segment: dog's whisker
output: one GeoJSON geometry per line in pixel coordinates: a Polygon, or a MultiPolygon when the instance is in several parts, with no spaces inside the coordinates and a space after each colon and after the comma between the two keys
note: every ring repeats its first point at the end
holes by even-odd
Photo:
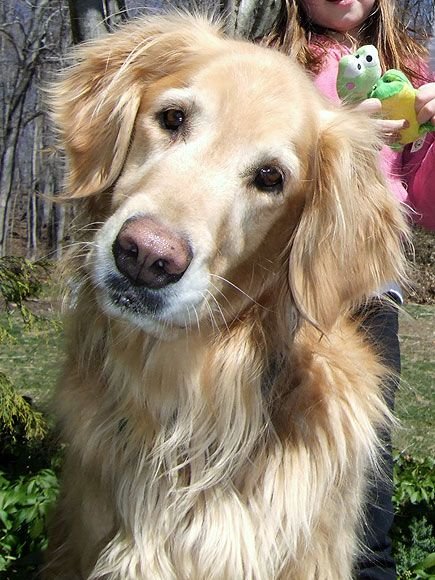
{"type": "Polygon", "coordinates": [[[218,294],[222,296],[222,297],[231,308],[232,305],[230,301],[223,291],[216,286],[212,281],[210,281],[210,285],[215,289],[218,294]]]}
{"type": "Polygon", "coordinates": [[[229,285],[239,292],[251,301],[251,302],[264,309],[264,306],[257,302],[253,297],[249,295],[239,287],[224,277],[210,272],[210,276],[216,277],[229,285]]]}
{"type": "Polygon", "coordinates": [[[76,234],[83,232],[97,232],[104,223],[103,221],[93,221],[95,222],[90,222],[82,225],[79,227],[75,229],[76,234]]]}
{"type": "Polygon", "coordinates": [[[201,333],[201,328],[199,316],[197,310],[195,306],[193,305],[192,307],[195,315],[197,326],[197,330],[198,328],[199,333],[201,333]]]}
{"type": "Polygon", "coordinates": [[[192,325],[192,320],[190,312],[190,307],[191,306],[187,305],[188,325],[187,323],[186,333],[188,334],[190,329],[192,325]]]}
{"type": "Polygon", "coordinates": [[[64,244],[62,249],[64,250],[72,248],[79,246],[88,246],[92,244],[92,242],[85,240],[76,240],[67,244],[64,244]]]}
{"type": "MultiPolygon", "coordinates": [[[[211,323],[212,328],[217,331],[219,330],[219,326],[218,325],[212,308],[209,302],[208,297],[203,294],[203,297],[204,303],[207,309],[208,315],[208,317],[211,323]]],[[[209,292],[208,289],[206,292],[210,293],[209,292]]]]}
{"type": "MultiPolygon", "coordinates": [[[[226,330],[229,331],[229,327],[224,313],[217,299],[210,290],[207,289],[207,292],[214,302],[219,312],[226,330]]],[[[210,306],[210,311],[214,319],[214,313],[212,308],[210,306]]],[[[216,328],[220,327],[219,326],[216,322],[216,328]]],[[[208,301],[207,299],[207,303],[208,305],[208,301]]]]}

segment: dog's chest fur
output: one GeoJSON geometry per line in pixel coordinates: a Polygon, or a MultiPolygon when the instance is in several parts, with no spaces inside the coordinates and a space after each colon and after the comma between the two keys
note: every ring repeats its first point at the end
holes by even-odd
{"type": "MultiPolygon", "coordinates": [[[[304,578],[311,565],[313,578],[321,578],[320,565],[323,560],[331,566],[330,535],[340,521],[350,544],[339,547],[343,554],[352,549],[355,519],[358,513],[365,460],[374,451],[375,435],[362,450],[358,433],[376,407],[356,418],[351,406],[360,407],[369,390],[376,401],[377,388],[370,384],[360,395],[349,388],[350,375],[330,368],[327,359],[312,356],[303,345],[295,344],[294,366],[300,369],[302,360],[307,370],[298,376],[274,363],[265,368],[257,336],[247,333],[243,324],[223,341],[207,341],[195,333],[178,341],[164,343],[129,329],[118,331],[112,323],[109,346],[102,346],[104,374],[98,386],[99,397],[75,437],[87,441],[87,454],[80,459],[95,480],[97,496],[88,498],[88,503],[99,502],[111,523],[86,542],[104,545],[91,578],[174,578],[304,578]],[[348,462],[349,454],[362,458],[361,464],[348,462]],[[330,465],[331,457],[339,457],[335,466],[330,465]],[[298,570],[301,560],[305,563],[300,577],[298,570]],[[324,391],[325,378],[332,391],[324,391]],[[345,430],[347,450],[341,441],[345,430]],[[348,508],[342,509],[343,497],[348,508]],[[316,555],[309,553],[316,545],[316,555]]],[[[337,567],[337,578],[347,578],[350,573],[342,560],[337,567]]],[[[96,561],[83,562],[90,572],[96,561]]],[[[83,409],[88,405],[84,400],[75,402],[83,409]]]]}

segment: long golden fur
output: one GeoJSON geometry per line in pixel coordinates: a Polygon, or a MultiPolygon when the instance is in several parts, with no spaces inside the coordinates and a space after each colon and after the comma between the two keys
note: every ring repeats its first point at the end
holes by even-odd
{"type": "Polygon", "coordinates": [[[66,195],[77,199],[83,218],[67,337],[67,358],[57,394],[57,409],[67,449],[61,497],[54,518],[45,577],[60,579],[212,580],[349,579],[359,547],[357,535],[369,470],[379,469],[377,429],[390,420],[381,392],[385,372],[350,314],[382,283],[403,276],[401,241],[407,226],[377,167],[378,142],[374,123],[362,115],[327,104],[298,65],[272,50],[228,38],[204,19],[173,14],[136,21],[78,50],[76,64],[67,70],[55,90],[52,106],[69,162],[66,195]]]}

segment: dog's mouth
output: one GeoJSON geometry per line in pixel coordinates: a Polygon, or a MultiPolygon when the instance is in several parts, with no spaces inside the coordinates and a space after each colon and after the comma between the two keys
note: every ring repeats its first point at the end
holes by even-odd
{"type": "Polygon", "coordinates": [[[119,276],[112,274],[107,277],[105,281],[105,286],[110,302],[121,311],[130,312],[139,315],[147,315],[157,317],[162,310],[164,310],[165,300],[161,290],[132,285],[128,280],[119,276]]]}
{"type": "Polygon", "coordinates": [[[159,338],[168,339],[176,337],[180,331],[186,331],[194,326],[198,325],[203,316],[204,293],[198,289],[186,289],[181,282],[158,289],[147,288],[133,285],[118,273],[112,271],[97,285],[98,289],[97,295],[101,308],[108,316],[125,321],[129,324],[159,338]]]}

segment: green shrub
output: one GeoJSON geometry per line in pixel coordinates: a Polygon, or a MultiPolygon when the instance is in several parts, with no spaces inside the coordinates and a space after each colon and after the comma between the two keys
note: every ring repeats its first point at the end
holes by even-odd
{"type": "Polygon", "coordinates": [[[4,374],[0,372],[0,440],[3,450],[7,447],[15,445],[19,439],[24,438],[28,441],[33,439],[40,440],[44,438],[47,433],[47,424],[42,414],[31,406],[30,400],[18,394],[10,380],[4,374]],[[6,437],[10,443],[5,443],[6,437]]]}
{"type": "Polygon", "coordinates": [[[15,303],[20,306],[24,300],[31,298],[37,298],[41,293],[47,273],[50,268],[50,263],[43,260],[33,262],[24,258],[12,256],[0,257],[0,293],[6,303],[15,303]]]}
{"type": "Polygon", "coordinates": [[[426,517],[422,515],[422,519],[412,518],[408,528],[407,536],[396,542],[396,555],[398,578],[405,580],[416,580],[428,578],[435,578],[435,538],[433,534],[433,526],[428,523],[426,517]]]}
{"type": "Polygon", "coordinates": [[[396,513],[393,531],[393,542],[399,580],[406,580],[435,579],[435,537],[434,533],[435,515],[435,462],[433,458],[418,459],[405,455],[395,456],[394,473],[395,492],[393,498],[396,513]]]}
{"type": "MultiPolygon", "coordinates": [[[[51,266],[50,262],[43,260],[32,262],[24,258],[11,256],[0,257],[0,296],[8,313],[12,305],[18,307],[22,317],[26,324],[30,325],[35,317],[29,308],[25,305],[25,301],[32,298],[37,298],[41,292],[51,266]]],[[[0,327],[0,343],[7,338],[7,331],[4,327],[0,327]]]]}
{"type": "Polygon", "coordinates": [[[417,459],[407,455],[399,455],[395,457],[394,466],[395,493],[392,499],[396,509],[411,505],[417,505],[423,503],[435,505],[435,459],[431,457],[423,459],[417,459]]]}
{"type": "Polygon", "coordinates": [[[5,474],[0,472],[0,572],[8,572],[8,577],[15,573],[15,577],[30,578],[30,572],[35,570],[41,552],[46,546],[46,532],[47,516],[56,498],[58,491],[58,482],[55,473],[50,469],[45,469],[32,476],[22,476],[14,480],[9,479],[5,474]]]}

